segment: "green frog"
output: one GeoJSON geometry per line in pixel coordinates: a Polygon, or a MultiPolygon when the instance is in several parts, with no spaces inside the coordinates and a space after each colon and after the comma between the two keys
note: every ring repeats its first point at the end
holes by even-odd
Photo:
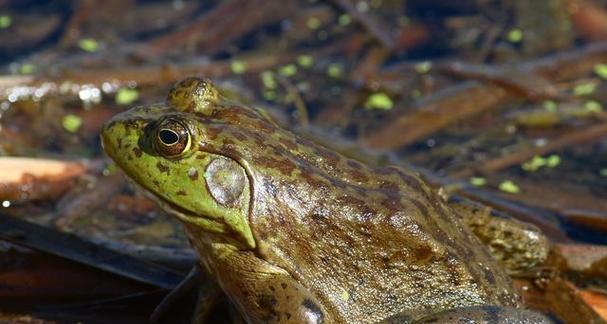
{"type": "Polygon", "coordinates": [[[492,254],[513,270],[535,265],[545,258],[548,250],[547,241],[536,228],[504,219],[467,220],[467,216],[454,210],[415,173],[395,167],[373,168],[323,147],[278,126],[265,111],[231,102],[223,97],[209,80],[189,78],[175,84],[164,103],[136,107],[117,115],[104,125],[101,136],[104,149],[126,175],[152,195],[165,210],[183,223],[191,243],[199,255],[201,266],[218,284],[248,323],[391,323],[469,321],[493,323],[549,323],[544,316],[524,309],[505,268],[500,266],[492,254]],[[485,234],[491,251],[475,234],[485,234]],[[509,257],[518,261],[508,264],[509,257]]]}

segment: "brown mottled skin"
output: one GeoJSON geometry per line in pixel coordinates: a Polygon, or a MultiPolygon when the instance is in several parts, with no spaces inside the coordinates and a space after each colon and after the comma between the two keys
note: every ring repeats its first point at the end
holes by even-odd
{"type": "Polygon", "coordinates": [[[416,174],[393,167],[375,169],[346,158],[277,126],[263,111],[225,101],[208,81],[190,78],[177,84],[170,93],[167,103],[135,108],[114,117],[104,128],[102,135],[104,148],[129,177],[155,195],[166,209],[183,221],[192,243],[200,255],[203,267],[212,274],[248,322],[297,323],[351,323],[432,321],[432,314],[444,318],[484,318],[489,315],[516,323],[547,321],[535,313],[517,310],[521,303],[505,271],[499,267],[486,248],[456,213],[416,174]],[[192,144],[179,156],[163,156],[153,144],[165,119],[179,120],[192,134],[192,144]],[[210,164],[226,172],[221,176],[209,174],[210,164]],[[217,218],[212,209],[227,213],[217,218]],[[205,168],[191,168],[198,163],[205,168]]]}

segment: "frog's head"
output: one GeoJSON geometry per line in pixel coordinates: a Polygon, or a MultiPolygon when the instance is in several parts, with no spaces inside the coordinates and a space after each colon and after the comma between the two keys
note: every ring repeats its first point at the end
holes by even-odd
{"type": "Polygon", "coordinates": [[[234,143],[229,141],[232,135],[220,136],[225,120],[243,117],[239,114],[222,114],[224,104],[217,91],[209,81],[195,78],[189,78],[178,83],[171,91],[165,103],[136,107],[115,116],[104,125],[101,135],[104,150],[129,177],[156,197],[164,209],[186,223],[215,234],[243,248],[255,248],[256,244],[248,222],[252,191],[250,176],[246,162],[234,154],[234,143]]]}

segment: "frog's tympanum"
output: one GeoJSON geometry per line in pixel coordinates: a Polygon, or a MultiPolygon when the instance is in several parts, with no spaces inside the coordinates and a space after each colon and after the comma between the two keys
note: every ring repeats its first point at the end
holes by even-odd
{"type": "MultiPolygon", "coordinates": [[[[156,198],[163,208],[183,222],[191,242],[199,254],[202,267],[213,277],[248,322],[299,323],[447,322],[451,321],[527,323],[549,322],[543,316],[523,309],[504,267],[500,266],[461,216],[452,209],[416,174],[394,167],[372,168],[338,154],[277,126],[263,111],[234,103],[223,98],[208,80],[189,78],[175,85],[165,103],[133,108],[116,116],[103,127],[102,140],[106,152],[127,175],[156,198]]],[[[521,231],[530,233],[526,247],[545,249],[545,241],[536,229],[522,226],[521,231]]],[[[546,257],[544,251],[521,254],[546,257]]]]}

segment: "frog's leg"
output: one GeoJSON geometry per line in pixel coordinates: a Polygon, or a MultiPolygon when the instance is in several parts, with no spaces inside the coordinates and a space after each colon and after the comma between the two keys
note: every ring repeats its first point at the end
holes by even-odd
{"type": "MultiPolygon", "coordinates": [[[[545,316],[539,313],[522,309],[494,306],[476,306],[474,307],[457,308],[445,311],[425,317],[415,322],[420,324],[425,323],[467,323],[490,324],[549,324],[554,322],[545,316]]],[[[388,321],[388,323],[398,323],[396,322],[388,321]]]]}
{"type": "Polygon", "coordinates": [[[196,265],[192,268],[188,274],[161,302],[155,309],[150,318],[151,323],[159,323],[163,322],[163,318],[174,309],[178,307],[184,298],[198,290],[197,302],[192,321],[194,323],[204,323],[216,304],[218,299],[222,292],[214,281],[204,279],[204,275],[200,267],[196,265]]]}
{"type": "Polygon", "coordinates": [[[259,258],[251,251],[239,251],[223,244],[214,244],[213,248],[215,251],[212,262],[212,268],[220,285],[249,323],[329,323],[333,321],[321,304],[303,285],[298,282],[286,271],[259,258]]]}
{"type": "Polygon", "coordinates": [[[546,259],[550,251],[550,244],[548,239],[538,228],[533,225],[509,218],[505,218],[491,215],[491,210],[487,207],[482,207],[470,204],[465,204],[459,202],[451,205],[473,231],[477,237],[487,245],[493,257],[508,270],[509,273],[513,275],[522,274],[542,264],[546,259]]]}

